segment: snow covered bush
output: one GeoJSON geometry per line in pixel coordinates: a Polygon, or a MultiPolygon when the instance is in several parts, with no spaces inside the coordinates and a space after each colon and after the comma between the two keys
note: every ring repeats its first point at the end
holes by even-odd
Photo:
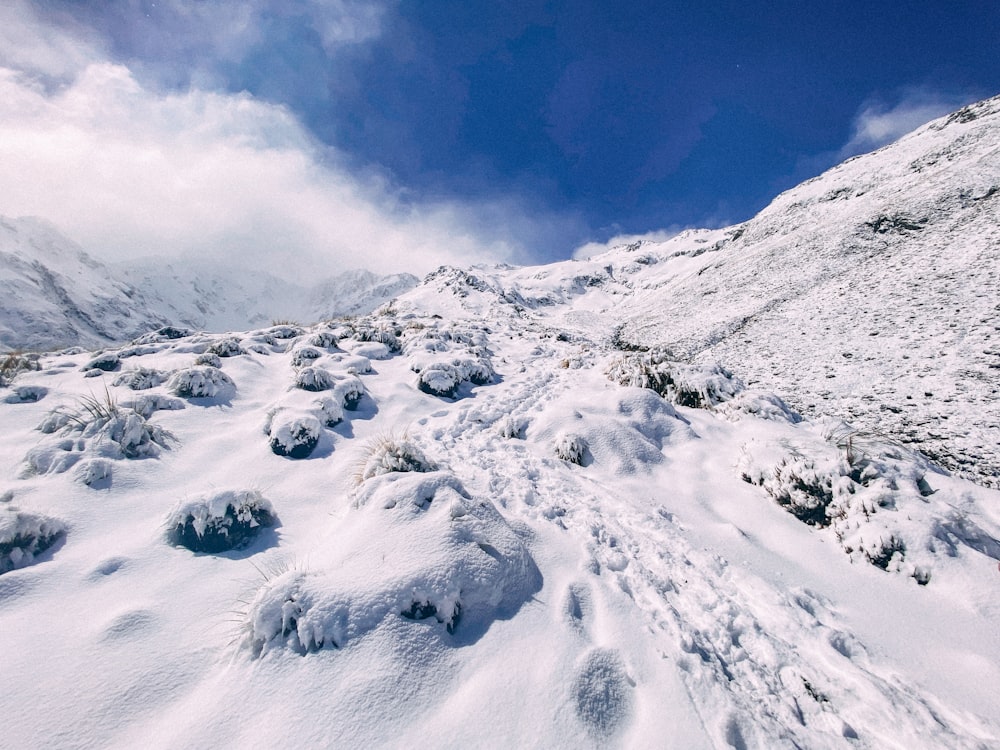
{"type": "Polygon", "coordinates": [[[232,379],[218,368],[206,366],[197,366],[176,371],[170,378],[167,384],[167,388],[176,395],[185,398],[229,398],[235,391],[235,384],[232,379]]]}
{"type": "Polygon", "coordinates": [[[928,483],[935,471],[922,457],[893,444],[879,442],[875,437],[855,432],[851,441],[837,446],[836,441],[790,444],[752,441],[743,447],[738,466],[743,480],[760,487],[777,503],[807,525],[830,530],[848,555],[890,572],[904,572],[923,584],[928,583],[937,556],[957,556],[963,547],[1000,560],[1000,544],[996,530],[989,532],[987,519],[972,519],[947,497],[940,496],[928,483]]]}
{"type": "Polygon", "coordinates": [[[17,404],[34,403],[45,397],[49,390],[43,386],[31,385],[13,387],[12,391],[4,398],[4,402],[10,404],[17,404]]]}
{"type": "Polygon", "coordinates": [[[278,340],[286,340],[295,338],[304,334],[304,330],[296,324],[289,322],[276,322],[273,326],[265,331],[266,334],[278,340]]]}
{"type": "Polygon", "coordinates": [[[4,387],[11,383],[16,376],[22,372],[41,370],[40,358],[38,354],[13,351],[0,356],[0,387],[4,387]]]}
{"type": "Polygon", "coordinates": [[[147,390],[158,386],[167,380],[169,374],[159,370],[142,367],[122,372],[114,379],[112,385],[117,386],[125,386],[133,390],[147,390]]]}
{"type": "Polygon", "coordinates": [[[101,458],[84,459],[76,464],[75,477],[76,481],[89,487],[97,488],[102,486],[108,484],[113,474],[113,463],[107,459],[101,458]]]}
{"type": "Polygon", "coordinates": [[[311,364],[315,360],[323,356],[320,350],[311,346],[302,346],[292,353],[291,363],[293,367],[300,367],[311,364]]]}
{"type": "Polygon", "coordinates": [[[267,419],[266,430],[272,452],[277,455],[297,459],[307,458],[318,444],[322,429],[320,421],[314,414],[288,409],[279,409],[267,419]]]}
{"type": "Polygon", "coordinates": [[[334,384],[334,380],[330,372],[320,367],[314,367],[308,366],[300,369],[296,374],[294,382],[295,386],[301,389],[312,392],[317,392],[331,389],[334,384]]]}
{"type": "Polygon", "coordinates": [[[338,338],[334,332],[329,330],[322,330],[313,334],[308,338],[306,343],[311,346],[321,349],[333,349],[337,347],[338,342],[338,338]]]}
{"type": "Polygon", "coordinates": [[[676,405],[693,408],[712,408],[731,399],[743,390],[743,384],[721,365],[695,365],[672,361],[669,352],[660,351],[627,354],[613,362],[607,371],[609,379],[621,385],[651,389],[676,405]]]}
{"type": "Polygon", "coordinates": [[[290,570],[269,578],[251,599],[245,615],[244,641],[254,657],[281,649],[304,655],[325,648],[349,648],[353,641],[368,637],[386,637],[397,648],[399,621],[409,621],[423,639],[435,641],[443,646],[469,643],[480,637],[496,619],[509,619],[541,586],[541,575],[523,542],[489,500],[472,498],[454,477],[443,472],[393,474],[374,477],[360,488],[349,532],[339,533],[311,563],[309,570],[290,570]]]}
{"type": "Polygon", "coordinates": [[[584,438],[577,435],[566,433],[559,433],[555,439],[553,449],[557,458],[567,462],[582,465],[584,462],[587,451],[587,444],[584,438]]]}
{"type": "Polygon", "coordinates": [[[372,477],[395,472],[417,472],[424,473],[437,470],[437,466],[425,456],[418,446],[406,436],[397,437],[392,435],[385,435],[370,441],[365,448],[365,455],[358,467],[355,477],[355,483],[359,485],[372,477]]]}
{"type": "Polygon", "coordinates": [[[154,331],[144,334],[133,340],[132,344],[147,344],[160,343],[184,338],[193,334],[193,330],[171,326],[166,326],[154,331]]]}
{"type": "Polygon", "coordinates": [[[345,409],[352,411],[356,410],[359,406],[361,400],[365,394],[365,390],[364,386],[359,378],[353,375],[347,375],[343,376],[335,376],[332,390],[334,397],[338,399],[345,409]]]}
{"type": "Polygon", "coordinates": [[[194,364],[197,366],[209,366],[217,368],[221,368],[222,366],[221,358],[217,354],[210,352],[204,352],[196,357],[194,364]]]}
{"type": "Polygon", "coordinates": [[[30,565],[34,562],[36,557],[52,547],[65,533],[65,525],[60,521],[42,516],[17,511],[3,507],[0,511],[0,574],[30,565]]]}
{"type": "Polygon", "coordinates": [[[446,398],[451,398],[455,396],[462,381],[458,369],[450,363],[444,362],[438,362],[430,365],[419,372],[417,386],[420,391],[435,396],[446,398]]]}
{"type": "Polygon", "coordinates": [[[730,421],[737,421],[746,415],[766,420],[784,422],[795,424],[802,421],[802,416],[789,407],[781,398],[772,393],[754,389],[748,389],[738,393],[732,399],[719,404],[717,411],[730,421]]]}
{"type": "Polygon", "coordinates": [[[256,489],[220,492],[195,498],[181,503],[167,518],[168,537],[171,542],[195,552],[217,553],[246,547],[254,540],[262,529],[274,525],[276,518],[271,503],[256,489]]]}
{"type": "Polygon", "coordinates": [[[95,357],[86,363],[81,369],[83,372],[94,371],[112,372],[120,369],[120,359],[116,353],[112,352],[106,352],[95,357]]]}
{"type": "Polygon", "coordinates": [[[207,352],[211,353],[223,358],[233,357],[243,355],[247,353],[241,344],[240,339],[233,337],[226,337],[215,342],[208,347],[207,352]]]}
{"type": "Polygon", "coordinates": [[[185,403],[180,399],[160,394],[142,394],[123,404],[123,406],[130,408],[148,420],[154,412],[164,410],[180,410],[185,408],[185,403]]]}

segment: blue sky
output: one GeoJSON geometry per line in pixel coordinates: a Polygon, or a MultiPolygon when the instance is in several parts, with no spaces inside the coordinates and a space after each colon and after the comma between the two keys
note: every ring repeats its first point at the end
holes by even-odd
{"type": "Polygon", "coordinates": [[[564,257],[586,242],[605,242],[619,236],[732,223],[749,218],[779,192],[851,155],[890,141],[923,121],[1000,91],[1000,3],[982,2],[706,2],[702,3],[555,1],[495,2],[385,2],[270,0],[177,2],[48,0],[31,3],[16,1],[17,19],[69,62],[30,63],[29,54],[8,54],[7,67],[42,80],[50,94],[95,61],[121,66],[145,97],[188,95],[193,91],[237,98],[243,92],[292,120],[318,166],[359,184],[365,199],[393,216],[438,215],[441,232],[461,234],[490,257],[490,236],[500,237],[508,259],[545,261],[564,257]]]}

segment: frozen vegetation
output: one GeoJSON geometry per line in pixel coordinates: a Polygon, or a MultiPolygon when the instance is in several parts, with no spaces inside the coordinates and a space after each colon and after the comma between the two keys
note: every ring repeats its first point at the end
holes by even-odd
{"type": "Polygon", "coordinates": [[[13,747],[151,747],[1000,748],[1000,506],[997,410],[997,141],[1000,102],[992,99],[789,191],[746,225],[613,250],[599,258],[531,268],[443,268],[372,314],[214,334],[154,320],[127,343],[0,358],[0,651],[2,743],[13,747]]]}

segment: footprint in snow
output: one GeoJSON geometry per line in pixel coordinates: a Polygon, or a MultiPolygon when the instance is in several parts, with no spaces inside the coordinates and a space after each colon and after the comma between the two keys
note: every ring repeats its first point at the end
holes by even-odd
{"type": "Polygon", "coordinates": [[[577,716],[587,727],[592,734],[605,738],[614,734],[625,724],[631,715],[633,698],[631,693],[634,683],[627,675],[624,664],[617,651],[601,648],[593,650],[583,659],[572,685],[572,693],[577,716]]]}

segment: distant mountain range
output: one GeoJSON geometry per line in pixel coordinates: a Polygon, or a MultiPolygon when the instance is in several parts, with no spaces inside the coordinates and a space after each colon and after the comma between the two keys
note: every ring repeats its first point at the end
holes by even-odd
{"type": "Polygon", "coordinates": [[[416,285],[419,280],[408,273],[382,276],[363,270],[349,271],[308,286],[288,282],[273,275],[217,261],[173,260],[161,263],[151,260],[117,264],[102,264],[44,220],[33,218],[11,219],[0,217],[0,349],[55,349],[71,345],[98,346],[127,340],[168,323],[200,330],[217,331],[248,328],[280,319],[310,323],[330,317],[364,314],[416,285]]]}

